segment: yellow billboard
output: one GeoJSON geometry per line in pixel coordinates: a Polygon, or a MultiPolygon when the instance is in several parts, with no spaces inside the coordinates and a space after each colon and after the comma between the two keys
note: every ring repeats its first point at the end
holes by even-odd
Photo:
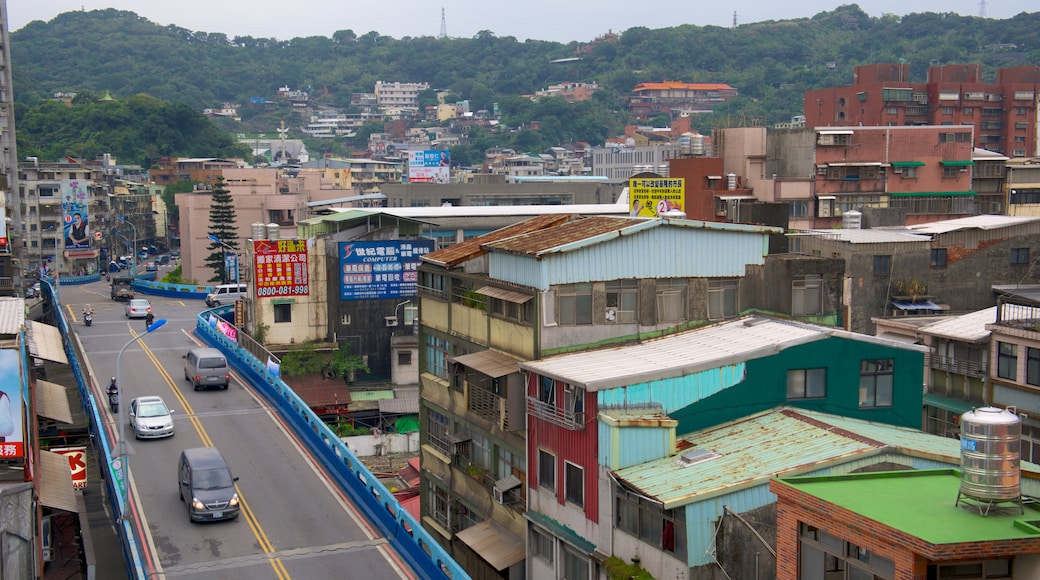
{"type": "Polygon", "coordinates": [[[671,211],[685,211],[685,178],[631,178],[629,182],[629,207],[631,216],[640,217],[659,217],[671,211]]]}

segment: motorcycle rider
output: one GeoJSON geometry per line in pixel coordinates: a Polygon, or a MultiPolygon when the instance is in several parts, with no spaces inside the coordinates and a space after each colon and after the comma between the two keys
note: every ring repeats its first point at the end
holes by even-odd
{"type": "Polygon", "coordinates": [[[90,304],[86,304],[83,308],[82,313],[85,324],[89,326],[92,321],[92,317],[95,312],[90,304]]]}
{"type": "Polygon", "coordinates": [[[112,377],[111,381],[106,390],[109,399],[110,407],[113,413],[118,412],[118,403],[119,389],[117,384],[116,377],[112,377]]]}

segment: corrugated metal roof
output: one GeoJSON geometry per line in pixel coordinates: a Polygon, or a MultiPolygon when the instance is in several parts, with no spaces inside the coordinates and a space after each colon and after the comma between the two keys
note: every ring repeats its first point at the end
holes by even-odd
{"type": "Polygon", "coordinates": [[[380,399],[377,403],[380,412],[390,414],[419,414],[419,398],[418,387],[411,389],[399,389],[395,390],[393,399],[380,399]]]}
{"type": "Polygon", "coordinates": [[[587,219],[573,214],[538,216],[500,229],[490,233],[455,244],[447,248],[429,253],[422,257],[422,261],[432,263],[450,268],[486,253],[481,246],[486,243],[547,229],[569,221],[587,219]]]}
{"type": "Polygon", "coordinates": [[[997,306],[959,316],[952,317],[936,322],[922,326],[918,329],[919,333],[968,342],[981,342],[989,338],[991,332],[985,328],[986,324],[993,324],[996,320],[997,306]]]}
{"type": "MultiPolygon", "coordinates": [[[[815,471],[882,452],[890,451],[913,457],[958,465],[960,460],[959,441],[910,429],[784,407],[681,437],[677,444],[680,449],[684,441],[690,445],[684,449],[715,451],[719,457],[686,466],[679,461],[680,454],[615,471],[614,476],[638,492],[661,502],[668,509],[765,484],[774,476],[788,476],[815,471]]],[[[1040,474],[1040,466],[1022,462],[1022,470],[1040,474]]]]}
{"type": "Polygon", "coordinates": [[[520,368],[580,386],[589,391],[595,391],[654,380],[678,377],[708,369],[771,355],[789,347],[826,338],[838,330],[764,318],[750,317],[634,345],[575,353],[541,360],[520,363],[520,368]]]}
{"type": "Polygon", "coordinates": [[[1025,223],[1040,221],[1040,217],[1031,216],[976,215],[967,217],[908,226],[908,229],[918,233],[927,234],[940,234],[960,230],[973,229],[990,230],[1019,225],[1025,223]]]}
{"type": "Polygon", "coordinates": [[[12,335],[19,334],[25,324],[25,301],[23,298],[7,297],[0,297],[0,335],[12,335]]]}
{"type": "Polygon", "coordinates": [[[929,236],[915,234],[907,231],[876,229],[828,229],[826,230],[808,230],[800,233],[822,237],[855,244],[878,243],[895,243],[926,242],[931,240],[929,236]]]}

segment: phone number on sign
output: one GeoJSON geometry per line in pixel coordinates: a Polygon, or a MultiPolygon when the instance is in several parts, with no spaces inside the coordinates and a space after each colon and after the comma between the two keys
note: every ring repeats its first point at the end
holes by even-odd
{"type": "Polygon", "coordinates": [[[257,293],[258,297],[286,296],[295,295],[309,295],[309,285],[298,285],[296,286],[285,286],[263,287],[257,289],[257,293]]]}

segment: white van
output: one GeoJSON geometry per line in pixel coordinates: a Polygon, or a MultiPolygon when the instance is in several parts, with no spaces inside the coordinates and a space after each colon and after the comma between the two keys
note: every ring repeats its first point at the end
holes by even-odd
{"type": "Polygon", "coordinates": [[[238,283],[225,284],[215,287],[213,292],[207,295],[205,301],[207,305],[212,308],[224,304],[230,304],[238,300],[244,299],[248,293],[248,288],[246,284],[238,283]]]}

